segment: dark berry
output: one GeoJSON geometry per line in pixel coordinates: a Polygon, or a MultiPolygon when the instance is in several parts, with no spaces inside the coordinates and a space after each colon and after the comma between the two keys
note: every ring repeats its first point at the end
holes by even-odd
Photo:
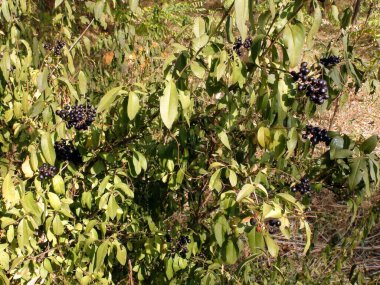
{"type": "Polygon", "coordinates": [[[168,243],[172,241],[172,239],[170,235],[170,234],[167,233],[165,236],[166,243],[167,241],[168,243]]]}
{"type": "Polygon", "coordinates": [[[251,226],[255,226],[256,224],[256,219],[252,218],[251,217],[250,222],[251,226]]]}

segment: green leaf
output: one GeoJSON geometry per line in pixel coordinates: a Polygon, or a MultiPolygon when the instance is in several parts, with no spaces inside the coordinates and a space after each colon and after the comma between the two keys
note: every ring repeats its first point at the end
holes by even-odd
{"type": "Polygon", "coordinates": [[[268,128],[264,127],[260,127],[258,131],[257,138],[259,143],[261,147],[265,148],[269,145],[270,141],[270,130],[268,128]]]}
{"type": "Polygon", "coordinates": [[[10,12],[9,10],[8,1],[2,1],[2,15],[7,22],[10,22],[11,18],[10,12]]]}
{"type": "Polygon", "coordinates": [[[220,223],[216,223],[214,226],[214,234],[217,242],[219,246],[223,246],[222,245],[224,241],[224,239],[225,231],[223,225],[220,223]]]}
{"type": "Polygon", "coordinates": [[[58,194],[65,194],[65,185],[63,179],[60,175],[55,175],[52,180],[53,186],[54,191],[58,194]]]}
{"type": "Polygon", "coordinates": [[[138,95],[136,93],[132,92],[130,94],[129,92],[128,105],[127,112],[129,120],[133,120],[137,114],[140,108],[140,104],[138,95]]]}
{"type": "Polygon", "coordinates": [[[231,240],[228,240],[223,249],[224,253],[223,255],[224,259],[227,264],[235,264],[239,256],[239,249],[236,243],[231,240]]]}
{"type": "Polygon", "coordinates": [[[56,214],[53,220],[52,224],[53,228],[52,229],[54,234],[58,236],[62,235],[64,232],[64,228],[61,220],[59,215],[57,214],[56,214]]]}
{"type": "Polygon", "coordinates": [[[203,34],[198,38],[193,39],[192,42],[193,48],[195,52],[197,52],[204,47],[208,43],[209,39],[208,35],[207,34],[203,34]]]}
{"type": "Polygon", "coordinates": [[[257,232],[256,228],[253,228],[252,230],[247,233],[249,247],[250,247],[252,253],[259,253],[262,249],[263,251],[265,246],[263,234],[261,232],[257,232]]]}
{"type": "Polygon", "coordinates": [[[10,260],[9,256],[6,252],[2,251],[0,251],[0,269],[7,270],[5,271],[9,270],[9,266],[10,260]]]}
{"type": "Polygon", "coordinates": [[[296,24],[287,24],[284,30],[283,38],[286,46],[287,48],[287,52],[289,59],[290,63],[290,67],[294,67],[297,65],[302,53],[303,48],[305,39],[305,32],[304,27],[301,22],[296,24]]]}
{"type": "Polygon", "coordinates": [[[201,79],[204,77],[205,73],[205,69],[201,64],[196,61],[195,61],[191,63],[190,68],[192,72],[193,72],[195,76],[201,79]]]}
{"type": "Polygon", "coordinates": [[[196,17],[198,18],[195,18],[194,22],[193,31],[196,38],[197,36],[197,38],[204,34],[206,31],[206,25],[204,19],[200,17],[196,17]]]}
{"type": "Polygon", "coordinates": [[[101,266],[104,264],[104,260],[107,254],[108,248],[108,242],[103,242],[98,248],[96,254],[96,263],[95,270],[98,271],[99,271],[101,266]]]}
{"type": "Polygon", "coordinates": [[[167,128],[171,129],[172,125],[178,114],[178,94],[177,89],[173,80],[170,80],[167,84],[165,90],[164,89],[164,94],[160,99],[160,112],[162,120],[167,128]]]}
{"type": "Polygon", "coordinates": [[[108,216],[112,219],[114,219],[116,217],[117,211],[119,207],[116,200],[114,195],[111,195],[108,202],[107,210],[108,216]]]}
{"type": "Polygon", "coordinates": [[[57,194],[50,192],[48,194],[49,202],[53,209],[57,211],[58,209],[59,211],[62,205],[60,200],[57,194]]]}
{"type": "Polygon", "coordinates": [[[4,179],[2,186],[2,196],[4,200],[7,205],[7,208],[11,207],[15,205],[20,201],[20,197],[19,193],[16,189],[14,184],[12,180],[12,174],[10,173],[8,173],[4,179]]]}
{"type": "Polygon", "coordinates": [[[129,0],[129,6],[132,12],[135,13],[137,10],[139,4],[139,0],[129,0]]]}
{"type": "Polygon", "coordinates": [[[124,246],[120,244],[115,246],[117,247],[117,252],[116,257],[119,262],[121,265],[125,265],[126,263],[127,255],[127,251],[125,247],[126,246],[124,246]]]}
{"type": "Polygon", "coordinates": [[[375,150],[376,147],[378,142],[378,137],[377,135],[373,135],[366,140],[360,145],[359,149],[365,153],[368,154],[375,150]]]}
{"type": "Polygon", "coordinates": [[[109,108],[111,105],[115,100],[118,94],[119,95],[121,93],[125,93],[125,91],[122,92],[122,86],[118,86],[120,87],[116,87],[108,91],[102,98],[99,103],[97,110],[99,113],[109,109],[109,108]]]}
{"type": "Polygon", "coordinates": [[[21,203],[23,208],[26,213],[31,214],[37,217],[40,217],[42,213],[42,211],[40,207],[38,205],[36,201],[32,192],[28,192],[26,193],[25,193],[21,200],[21,203]]]}
{"type": "Polygon", "coordinates": [[[174,275],[173,268],[173,258],[169,258],[166,263],[166,268],[165,273],[169,281],[170,280],[172,279],[174,275]]]}
{"type": "Polygon", "coordinates": [[[307,41],[307,45],[309,49],[313,47],[314,43],[314,37],[317,33],[321,25],[322,21],[322,14],[318,1],[314,0],[313,2],[314,8],[314,20],[311,28],[308,34],[307,41]]]}
{"type": "Polygon", "coordinates": [[[56,157],[56,155],[52,141],[50,133],[44,132],[42,136],[41,137],[41,149],[44,157],[47,163],[51,164],[49,165],[54,165],[56,157]]]}
{"type": "Polygon", "coordinates": [[[30,232],[27,220],[25,218],[21,220],[17,228],[17,239],[18,247],[21,248],[22,248],[29,244],[29,238],[30,232]]]}
{"type": "Polygon", "coordinates": [[[41,93],[46,89],[48,85],[47,81],[49,72],[47,68],[45,67],[42,72],[40,72],[37,78],[37,83],[38,89],[41,93]]]}
{"type": "Polygon", "coordinates": [[[303,222],[305,227],[306,235],[306,242],[305,247],[303,253],[305,255],[309,249],[311,244],[311,230],[309,225],[308,222],[304,221],[303,222]]]}
{"type": "Polygon", "coordinates": [[[56,8],[63,3],[63,0],[55,0],[54,8],[56,8]]]}
{"type": "Polygon", "coordinates": [[[248,0],[235,0],[235,6],[236,20],[236,24],[241,36],[243,42],[247,37],[247,33],[248,29],[246,24],[249,20],[249,5],[248,0]]]}
{"type": "Polygon", "coordinates": [[[219,169],[215,171],[211,177],[209,182],[209,186],[211,190],[216,189],[218,191],[220,191],[222,187],[220,179],[220,169],[219,169]]]}
{"type": "Polygon", "coordinates": [[[237,176],[236,174],[233,170],[229,169],[229,180],[232,187],[235,187],[237,184],[237,176]]]}
{"type": "Polygon", "coordinates": [[[72,85],[70,81],[66,78],[64,77],[60,77],[59,80],[65,83],[67,86],[70,92],[70,96],[71,95],[78,101],[80,100],[78,96],[78,94],[76,90],[72,85]]]}
{"type": "Polygon", "coordinates": [[[80,71],[78,76],[79,84],[79,90],[82,95],[85,95],[87,92],[87,79],[83,71],[80,71]]]}
{"type": "Polygon", "coordinates": [[[363,177],[363,174],[361,170],[362,162],[362,158],[359,157],[359,158],[354,159],[353,163],[350,164],[351,172],[348,180],[349,186],[349,187],[352,191],[355,187],[355,186],[359,184],[363,177]]]}
{"type": "Polygon", "coordinates": [[[123,191],[128,197],[134,198],[134,193],[127,184],[120,182],[121,183],[117,183],[114,187],[116,188],[114,189],[119,189],[123,191]]]}
{"type": "Polygon", "coordinates": [[[275,241],[268,235],[265,235],[264,237],[265,241],[268,251],[272,257],[277,257],[279,251],[279,247],[275,241]]]}
{"type": "Polygon", "coordinates": [[[295,127],[294,127],[289,131],[287,145],[288,153],[288,157],[292,156],[297,145],[298,139],[298,135],[297,131],[295,127]]]}
{"type": "Polygon", "coordinates": [[[226,146],[230,151],[231,149],[229,141],[227,134],[223,131],[219,133],[218,136],[225,147],[226,146]]]}
{"type": "Polygon", "coordinates": [[[286,201],[291,203],[292,204],[296,204],[297,201],[296,198],[295,198],[291,195],[287,193],[277,193],[279,194],[275,194],[280,197],[286,201]]]}
{"type": "Polygon", "coordinates": [[[255,188],[252,184],[245,184],[239,192],[237,196],[236,201],[239,202],[245,198],[248,197],[254,192],[255,188]]]}

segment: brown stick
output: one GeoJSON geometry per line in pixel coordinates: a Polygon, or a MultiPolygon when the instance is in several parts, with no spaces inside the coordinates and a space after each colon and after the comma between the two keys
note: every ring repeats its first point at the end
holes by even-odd
{"type": "Polygon", "coordinates": [[[134,285],[133,277],[131,260],[129,258],[128,262],[129,272],[128,274],[129,278],[129,283],[130,285],[134,285]]]}

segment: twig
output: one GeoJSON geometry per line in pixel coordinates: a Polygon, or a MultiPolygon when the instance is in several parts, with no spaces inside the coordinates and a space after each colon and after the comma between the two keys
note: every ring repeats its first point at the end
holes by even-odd
{"type": "Polygon", "coordinates": [[[129,283],[130,285],[134,285],[133,276],[132,270],[133,271],[131,260],[129,258],[128,263],[129,270],[128,274],[129,278],[129,283]]]}
{"type": "Polygon", "coordinates": [[[71,46],[69,49],[69,53],[72,50],[81,39],[93,23],[95,19],[93,18],[90,23],[89,23],[85,29],[78,38],[71,46]]]}

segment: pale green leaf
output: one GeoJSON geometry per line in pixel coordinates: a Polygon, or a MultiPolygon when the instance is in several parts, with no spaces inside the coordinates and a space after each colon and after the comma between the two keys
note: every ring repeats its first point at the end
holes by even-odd
{"type": "Polygon", "coordinates": [[[296,24],[288,24],[286,25],[284,30],[283,37],[285,44],[287,48],[287,52],[289,59],[290,63],[290,67],[294,67],[297,65],[302,53],[303,48],[305,40],[305,32],[304,27],[301,22],[296,24]]]}
{"type": "Polygon", "coordinates": [[[167,128],[170,130],[178,114],[178,94],[177,89],[173,80],[170,80],[167,84],[165,90],[164,89],[164,94],[160,99],[160,112],[162,120],[167,128]]]}
{"type": "Polygon", "coordinates": [[[231,149],[228,137],[226,133],[226,132],[223,131],[219,133],[218,136],[223,144],[230,150],[231,150],[231,149]]]}
{"type": "Polygon", "coordinates": [[[103,112],[103,111],[108,109],[115,100],[117,96],[121,93],[123,87],[121,86],[117,87],[116,87],[110,90],[103,96],[98,105],[97,112],[103,112]]]}
{"type": "Polygon", "coordinates": [[[249,1],[247,0],[235,0],[235,10],[236,24],[241,36],[243,41],[246,39],[248,30],[247,23],[249,20],[249,1]]]}
{"type": "Polygon", "coordinates": [[[264,237],[265,241],[268,251],[272,257],[277,257],[279,251],[279,247],[275,241],[268,235],[265,235],[264,237]]]}
{"type": "Polygon", "coordinates": [[[16,189],[14,184],[12,180],[12,174],[10,173],[8,173],[5,177],[3,181],[2,188],[2,196],[4,200],[7,205],[7,208],[15,205],[20,201],[20,197],[19,193],[16,189]]]}
{"type": "Polygon", "coordinates": [[[313,47],[314,43],[314,38],[318,31],[321,25],[322,21],[322,14],[318,1],[313,1],[314,5],[314,18],[312,26],[308,34],[307,41],[307,45],[309,49],[313,47]]]}
{"type": "Polygon", "coordinates": [[[51,137],[50,133],[44,132],[41,137],[41,149],[44,157],[47,163],[51,164],[49,165],[54,165],[56,157],[55,149],[54,148],[51,137]]]}
{"type": "Polygon", "coordinates": [[[52,224],[52,229],[54,234],[58,236],[62,235],[64,232],[64,228],[61,220],[58,214],[54,217],[52,224]]]}
{"type": "Polygon", "coordinates": [[[49,192],[48,194],[49,202],[53,209],[57,211],[58,209],[59,211],[62,205],[60,199],[57,194],[53,193],[54,192],[49,192]]]}
{"type": "Polygon", "coordinates": [[[87,80],[86,76],[83,71],[80,71],[78,76],[79,84],[79,90],[82,95],[86,94],[87,92],[87,80]]]}
{"type": "Polygon", "coordinates": [[[63,179],[60,175],[55,175],[52,180],[53,186],[54,191],[58,194],[65,194],[65,185],[63,179]]]}
{"type": "Polygon", "coordinates": [[[239,202],[245,198],[248,197],[254,192],[255,188],[252,184],[245,184],[239,192],[237,196],[236,201],[239,202]]]}
{"type": "Polygon", "coordinates": [[[103,242],[98,248],[96,254],[96,263],[95,270],[98,271],[104,263],[104,260],[107,254],[108,248],[108,242],[103,242]]]}
{"type": "Polygon", "coordinates": [[[129,120],[133,120],[137,114],[140,108],[140,104],[138,95],[136,93],[132,92],[130,94],[129,92],[128,105],[127,112],[129,120]]]}

